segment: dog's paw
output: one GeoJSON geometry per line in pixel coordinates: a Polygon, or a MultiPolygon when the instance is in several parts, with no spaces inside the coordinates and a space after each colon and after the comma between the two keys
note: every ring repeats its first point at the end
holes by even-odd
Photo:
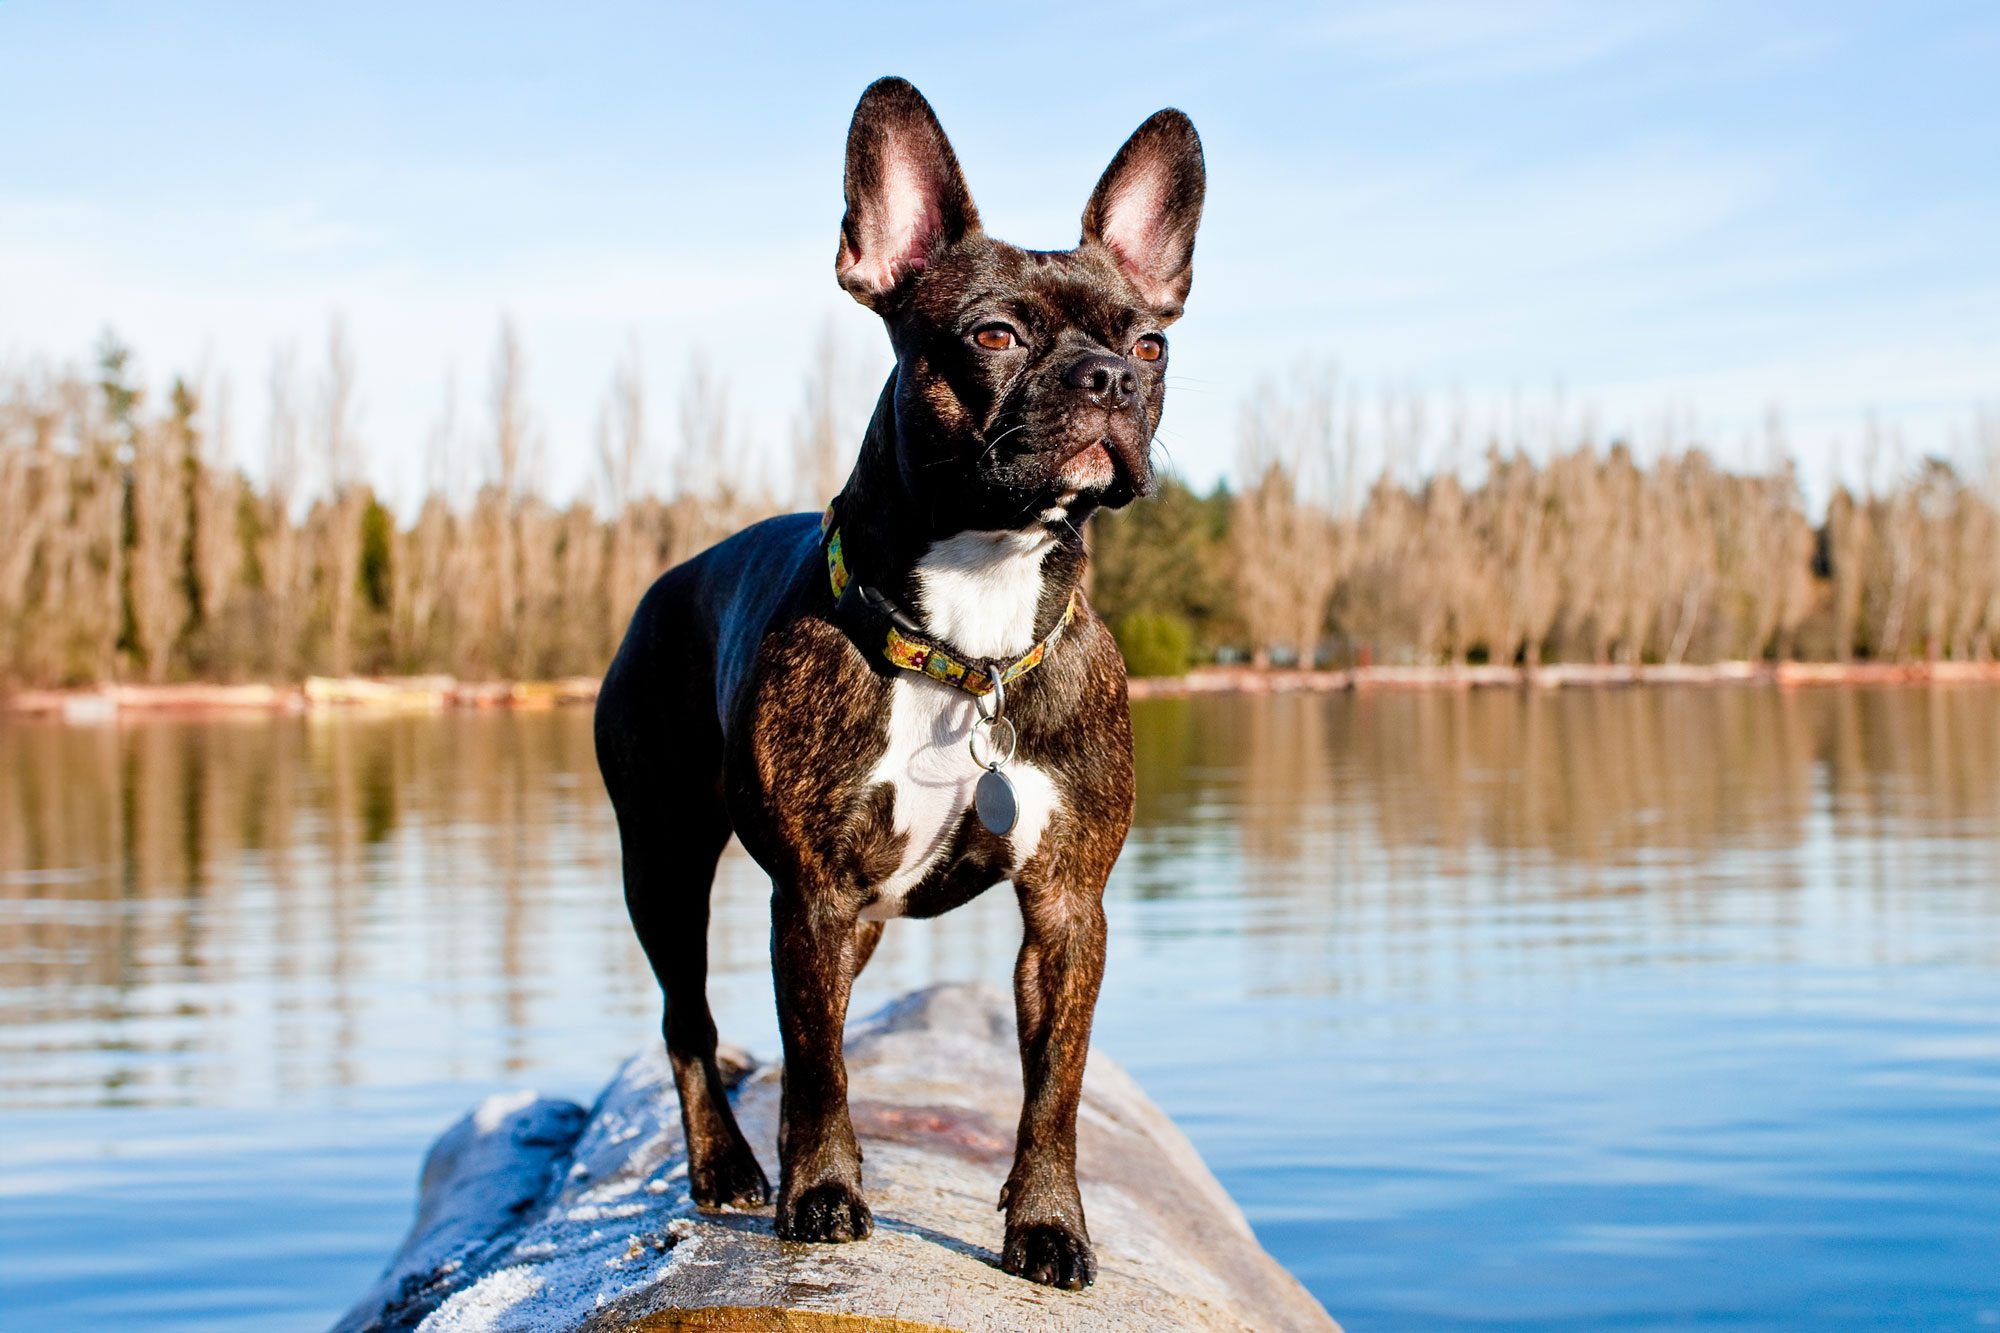
{"type": "Polygon", "coordinates": [[[1006,1272],[1039,1284],[1069,1290],[1077,1290],[1092,1285],[1096,1276],[1096,1264],[1091,1246],[1083,1236],[1055,1223],[1039,1223],[1008,1230],[1001,1265],[1006,1272]]]}
{"type": "Polygon", "coordinates": [[[771,1202],[772,1192],[767,1178],[748,1146],[740,1146],[702,1163],[690,1163],[690,1193],[697,1206],[704,1209],[733,1208],[759,1208],[771,1202]]]}
{"type": "Polygon", "coordinates": [[[775,1232],[780,1239],[821,1243],[841,1243],[865,1239],[872,1233],[872,1213],[857,1191],[837,1180],[803,1190],[794,1201],[780,1201],[775,1232]]]}

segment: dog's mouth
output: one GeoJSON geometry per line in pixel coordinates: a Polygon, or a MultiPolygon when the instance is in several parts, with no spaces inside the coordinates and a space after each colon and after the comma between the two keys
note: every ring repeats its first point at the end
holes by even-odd
{"type": "Polygon", "coordinates": [[[1038,429],[1034,423],[1003,432],[998,450],[989,445],[980,463],[981,479],[993,499],[1032,513],[1061,509],[1072,515],[1100,508],[1119,508],[1154,490],[1149,433],[1135,414],[1098,411],[1069,411],[1038,429]]]}
{"type": "Polygon", "coordinates": [[[1106,507],[1120,507],[1136,498],[1150,493],[1154,486],[1150,460],[1150,442],[1136,431],[1115,429],[1108,421],[1105,428],[1072,446],[1053,472],[1052,483],[1058,490],[1091,497],[1106,507]]]}
{"type": "Polygon", "coordinates": [[[1074,450],[1056,471],[1055,483],[1071,494],[1087,491],[1100,491],[1112,484],[1116,476],[1116,466],[1113,455],[1115,444],[1109,434],[1088,442],[1074,450]]]}

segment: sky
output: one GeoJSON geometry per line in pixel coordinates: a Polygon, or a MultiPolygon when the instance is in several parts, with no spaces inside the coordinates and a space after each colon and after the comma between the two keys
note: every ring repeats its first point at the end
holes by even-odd
{"type": "MultiPolygon", "coordinates": [[[[653,481],[665,487],[678,397],[696,355],[726,385],[741,453],[783,484],[780,462],[815,341],[830,329],[858,386],[890,364],[879,322],[837,289],[832,272],[846,122],[861,88],[885,72],[916,81],[951,135],[990,233],[1038,249],[1073,245],[1087,193],[1127,133],[1162,104],[1186,109],[1203,135],[1211,179],[1188,316],[1175,327],[1164,445],[1179,474],[1201,486],[1231,472],[1243,408],[1312,369],[1333,365],[1367,418],[1393,397],[1488,426],[1527,419],[1639,445],[1698,437],[1730,466],[1768,463],[1773,409],[1811,490],[1929,452],[1965,450],[1975,412],[2000,407],[2000,14],[1993,4],[1484,3],[1234,6],[278,5],[0,3],[0,366],[85,365],[106,328],[132,346],[155,392],[181,373],[227,397],[230,446],[253,471],[261,454],[268,367],[287,346],[310,370],[336,317],[355,348],[368,476],[404,505],[430,480],[477,480],[497,329],[511,318],[526,355],[547,488],[587,495],[596,475],[595,427],[614,366],[635,357],[648,387],[653,481]],[[1862,446],[1871,419],[1897,449],[1862,446]],[[452,445],[433,448],[449,400],[452,445]]],[[[1388,460],[1411,473],[1449,461],[1435,452],[1388,460]]]]}

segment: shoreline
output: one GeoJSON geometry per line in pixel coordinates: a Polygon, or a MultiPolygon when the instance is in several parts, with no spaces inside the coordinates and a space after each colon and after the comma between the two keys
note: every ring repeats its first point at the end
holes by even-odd
{"type": "MultiPolygon", "coordinates": [[[[1177,677],[1132,677],[1129,697],[1140,699],[1220,694],[1324,693],[1377,690],[1421,690],[1605,688],[1668,685],[1763,685],[1783,688],[1866,685],[2000,684],[2000,662],[1825,663],[1733,661],[1693,666],[1558,664],[1532,669],[1510,666],[1377,666],[1341,669],[1258,668],[1249,666],[1206,666],[1177,677]]],[[[87,689],[25,689],[0,697],[0,715],[54,717],[77,723],[107,722],[125,715],[314,714],[349,711],[427,713],[463,710],[537,710],[594,703],[601,682],[593,676],[531,681],[462,681],[448,675],[407,677],[310,677],[298,684],[238,683],[121,684],[87,689]]]]}
{"type": "Polygon", "coordinates": [[[1640,665],[1553,664],[1531,669],[1513,666],[1377,666],[1339,669],[1258,668],[1247,666],[1198,667],[1179,677],[1133,677],[1128,684],[1131,698],[1172,698],[1206,694],[1322,693],[1375,690],[1462,690],[1478,688],[1607,688],[1664,685],[1767,685],[1785,688],[1838,685],[1920,685],[2000,682],[2000,662],[1947,661],[1900,663],[1851,662],[1847,663],[1726,661],[1712,664],[1640,665]]]}
{"type": "Polygon", "coordinates": [[[444,675],[402,677],[309,677],[297,684],[244,683],[236,684],[186,683],[152,685],[123,684],[84,689],[28,689],[0,697],[0,714],[52,717],[80,723],[112,721],[123,715],[310,714],[344,711],[427,713],[462,710],[538,710],[594,702],[601,682],[594,676],[530,681],[463,681],[444,675]]]}

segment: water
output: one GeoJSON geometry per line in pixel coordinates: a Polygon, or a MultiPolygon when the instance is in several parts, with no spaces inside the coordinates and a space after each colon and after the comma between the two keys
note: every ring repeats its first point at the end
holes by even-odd
{"type": "MultiPolygon", "coordinates": [[[[1138,823],[1109,891],[1113,946],[1097,1036],[1186,1128],[1272,1249],[1349,1328],[1977,1327],[2000,1324],[2000,689],[1785,692],[1747,688],[1155,701],[1136,706],[1142,793],[1138,823]]],[[[621,914],[612,823],[595,774],[586,712],[148,722],[98,729],[0,721],[0,1327],[319,1328],[366,1286],[408,1223],[419,1155],[436,1132],[487,1091],[529,1084],[587,1101],[620,1057],[655,1033],[657,996],[621,914]]],[[[934,978],[1007,979],[1019,927],[1004,891],[937,922],[893,924],[855,999],[859,1009],[934,978]]],[[[775,1050],[762,884],[735,852],[719,887],[713,994],[724,1034],[765,1054],[775,1050]]]]}

